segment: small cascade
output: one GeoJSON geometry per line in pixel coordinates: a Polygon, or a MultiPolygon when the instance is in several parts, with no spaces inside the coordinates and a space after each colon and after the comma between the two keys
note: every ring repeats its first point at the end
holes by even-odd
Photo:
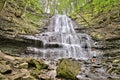
{"type": "MultiPolygon", "coordinates": [[[[89,35],[81,33],[76,33],[74,29],[75,25],[76,26],[74,22],[68,17],[65,15],[56,15],[52,17],[50,21],[50,25],[49,25],[47,30],[49,31],[45,32],[42,32],[44,33],[37,34],[33,37],[31,37],[37,40],[41,40],[43,43],[43,48],[31,47],[27,47],[28,51],[31,51],[37,54],[38,56],[39,54],[39,57],[51,59],[67,58],[82,59],[88,59],[90,56],[91,49],[91,45],[93,41],[91,39],[89,35]]],[[[37,45],[37,42],[36,43],[37,45]]]]}

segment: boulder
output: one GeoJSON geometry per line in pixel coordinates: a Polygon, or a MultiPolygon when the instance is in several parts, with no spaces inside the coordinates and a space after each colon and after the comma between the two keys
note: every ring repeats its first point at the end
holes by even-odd
{"type": "Polygon", "coordinates": [[[120,63],[120,60],[114,60],[113,63],[120,63]]]}
{"type": "Polygon", "coordinates": [[[120,78],[113,78],[109,77],[108,80],[120,80],[120,78]]]}
{"type": "Polygon", "coordinates": [[[43,63],[43,61],[39,61],[34,59],[30,59],[28,62],[28,68],[32,69],[30,72],[31,75],[37,78],[39,77],[40,71],[42,69],[47,69],[48,67],[48,65],[43,63]]]}
{"type": "Polygon", "coordinates": [[[0,58],[4,59],[5,60],[11,61],[15,60],[15,57],[11,56],[5,54],[0,51],[0,56],[1,54],[0,58]]]}
{"type": "Polygon", "coordinates": [[[10,77],[9,75],[10,80],[36,80],[33,76],[32,77],[27,69],[22,69],[18,70],[17,72],[14,72],[10,77]]]}
{"type": "Polygon", "coordinates": [[[30,74],[36,78],[39,78],[40,70],[36,69],[34,69],[30,71],[30,74]]]}
{"type": "Polygon", "coordinates": [[[12,73],[12,70],[10,66],[5,64],[0,64],[0,73],[4,74],[8,74],[12,73]]]}
{"type": "Polygon", "coordinates": [[[62,59],[60,63],[57,68],[57,77],[68,79],[74,80],[78,79],[75,77],[77,76],[79,72],[81,67],[79,62],[71,60],[72,59],[62,59]]]}
{"type": "Polygon", "coordinates": [[[0,73],[0,80],[8,80],[8,78],[0,73]]]}
{"type": "Polygon", "coordinates": [[[24,77],[19,77],[14,80],[36,80],[34,77],[30,76],[26,76],[24,77]]]}
{"type": "Polygon", "coordinates": [[[28,63],[21,63],[19,66],[19,68],[27,69],[28,67],[28,63]]]}
{"type": "Polygon", "coordinates": [[[42,80],[50,80],[52,79],[48,76],[44,74],[40,74],[42,75],[39,75],[39,79],[42,80]]]}
{"type": "Polygon", "coordinates": [[[108,73],[112,73],[117,69],[114,67],[109,67],[107,71],[108,73]]]}
{"type": "Polygon", "coordinates": [[[49,66],[45,64],[41,61],[36,60],[34,59],[30,59],[32,60],[28,61],[28,68],[35,68],[40,70],[41,69],[47,69],[48,67],[49,66]]]}
{"type": "Polygon", "coordinates": [[[104,67],[102,65],[98,64],[92,64],[91,67],[95,68],[99,68],[104,67]]]}

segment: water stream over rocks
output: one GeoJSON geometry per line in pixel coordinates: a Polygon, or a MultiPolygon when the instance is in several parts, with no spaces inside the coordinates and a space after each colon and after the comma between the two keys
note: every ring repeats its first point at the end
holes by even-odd
{"type": "Polygon", "coordinates": [[[36,47],[29,47],[27,48],[28,52],[31,51],[36,54],[40,56],[39,57],[51,59],[69,58],[80,59],[89,59],[90,57],[90,56],[91,49],[93,42],[90,36],[84,33],[76,33],[74,29],[74,27],[76,27],[75,23],[68,17],[65,15],[56,15],[52,17],[50,21],[50,25],[48,26],[47,31],[39,34],[37,34],[34,36],[25,36],[30,39],[37,40],[35,41],[37,47],[37,43],[40,39],[41,42],[42,40],[43,46],[42,48],[36,47]]]}
{"type": "Polygon", "coordinates": [[[36,58],[43,58],[50,67],[51,71],[49,71],[43,75],[51,76],[54,78],[51,80],[58,80],[55,78],[56,74],[56,69],[57,65],[55,64],[59,63],[59,60],[57,59],[66,58],[70,58],[74,60],[79,60],[82,66],[81,65],[81,70],[79,74],[76,76],[78,80],[106,80],[110,77],[111,78],[119,78],[119,76],[117,75],[111,77],[111,75],[107,73],[106,67],[103,62],[102,64],[101,62],[102,55],[101,51],[97,51],[97,63],[95,64],[92,63],[90,59],[92,57],[90,53],[91,53],[91,47],[92,47],[96,46],[90,36],[84,33],[76,33],[74,29],[76,26],[74,22],[68,17],[65,15],[54,15],[50,20],[50,24],[46,29],[45,31],[39,34],[35,34],[34,36],[25,36],[23,37],[29,41],[31,40],[36,45],[27,47],[26,53],[29,53],[23,56],[28,56],[36,58]]]}

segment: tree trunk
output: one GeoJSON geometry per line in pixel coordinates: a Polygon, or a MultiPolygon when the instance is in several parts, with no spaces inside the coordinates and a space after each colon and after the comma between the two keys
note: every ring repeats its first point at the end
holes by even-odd
{"type": "Polygon", "coordinates": [[[22,19],[25,15],[26,10],[27,6],[27,5],[26,3],[24,7],[22,11],[21,9],[21,13],[20,16],[22,19]]]}
{"type": "Polygon", "coordinates": [[[118,6],[118,12],[119,10],[118,14],[119,20],[120,18],[120,3],[118,6]]]}
{"type": "Polygon", "coordinates": [[[107,23],[106,21],[107,25],[111,23],[110,17],[111,13],[111,10],[109,10],[107,14],[107,23]]]}
{"type": "Polygon", "coordinates": [[[80,17],[89,25],[87,26],[90,26],[89,22],[79,13],[80,17]]]}
{"type": "Polygon", "coordinates": [[[6,3],[6,0],[0,0],[0,13],[4,7],[6,3]]]}

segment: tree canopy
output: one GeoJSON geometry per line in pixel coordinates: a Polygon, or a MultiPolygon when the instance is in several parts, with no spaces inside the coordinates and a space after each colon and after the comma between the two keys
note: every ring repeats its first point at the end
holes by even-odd
{"type": "MultiPolygon", "coordinates": [[[[25,5],[28,7],[31,7],[39,12],[53,14],[59,13],[60,14],[66,14],[68,15],[73,13],[77,11],[81,11],[93,13],[93,15],[96,15],[102,12],[105,13],[113,9],[113,8],[116,9],[114,8],[119,8],[120,2],[120,0],[18,0],[20,1],[25,5]]],[[[10,0],[13,1],[19,1],[17,0],[10,0]]]]}
{"type": "MultiPolygon", "coordinates": [[[[102,12],[105,13],[109,11],[114,8],[120,8],[118,7],[120,4],[120,0],[65,0],[67,1],[61,0],[40,0],[39,3],[41,5],[39,5],[43,11],[43,12],[47,12],[51,14],[59,13],[62,14],[70,14],[79,10],[80,12],[80,10],[86,12],[91,12],[95,15],[96,15],[102,12]]],[[[37,0],[30,0],[34,2],[35,1],[37,0]]],[[[36,4],[35,2],[34,4],[36,4]]]]}

